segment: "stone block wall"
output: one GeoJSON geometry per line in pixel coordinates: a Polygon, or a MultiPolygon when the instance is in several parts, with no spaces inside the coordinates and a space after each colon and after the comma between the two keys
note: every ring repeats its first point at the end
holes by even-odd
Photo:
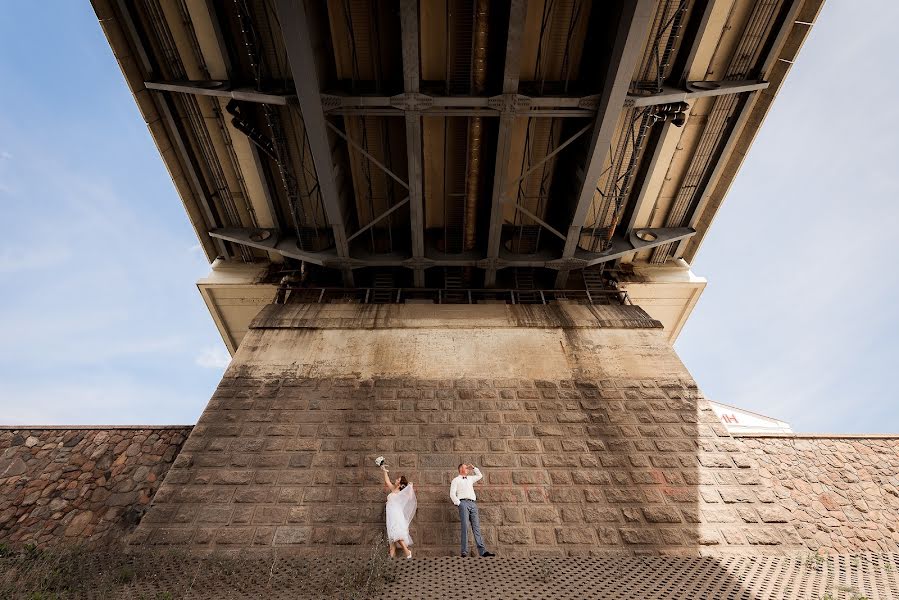
{"type": "Polygon", "coordinates": [[[470,460],[487,475],[477,487],[487,545],[507,556],[744,553],[789,553],[804,548],[785,512],[763,501],[758,467],[719,423],[660,331],[629,308],[619,320],[608,306],[600,317],[587,307],[558,306],[540,313],[539,307],[362,307],[346,305],[325,307],[279,307],[264,312],[246,339],[133,537],[133,543],[184,544],[195,550],[273,548],[285,553],[310,554],[357,551],[383,532],[385,493],[373,461],[380,453],[387,457],[395,475],[404,474],[416,485],[420,505],[412,531],[418,555],[455,555],[458,551],[458,515],[447,496],[457,463],[470,460]]]}
{"type": "Polygon", "coordinates": [[[899,436],[791,436],[787,437],[743,437],[740,441],[750,459],[758,464],[761,490],[758,496],[763,503],[783,511],[805,545],[811,550],[827,553],[899,552],[899,436]]]}
{"type": "Polygon", "coordinates": [[[43,546],[70,543],[104,544],[119,541],[136,526],[192,428],[180,427],[29,428],[0,427],[0,541],[14,545],[33,543],[43,546]]]}

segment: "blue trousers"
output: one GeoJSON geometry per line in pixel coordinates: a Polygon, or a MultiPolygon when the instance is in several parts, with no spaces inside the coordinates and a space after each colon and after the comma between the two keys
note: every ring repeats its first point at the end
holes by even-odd
{"type": "Polygon", "coordinates": [[[479,514],[476,502],[462,498],[458,507],[460,516],[461,528],[461,555],[468,555],[468,534],[469,522],[471,527],[479,554],[482,555],[487,551],[483,541],[480,529],[479,514]]]}

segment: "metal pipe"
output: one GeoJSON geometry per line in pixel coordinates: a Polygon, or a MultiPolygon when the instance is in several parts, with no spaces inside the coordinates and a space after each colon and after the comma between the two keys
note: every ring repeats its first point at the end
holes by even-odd
{"type": "MultiPolygon", "coordinates": [[[[464,247],[465,251],[474,249],[476,243],[478,195],[479,191],[483,140],[483,116],[474,116],[469,119],[469,150],[464,217],[464,247]]],[[[484,94],[486,86],[486,73],[489,0],[477,0],[475,19],[475,30],[472,60],[472,93],[476,95],[484,94]]]]}

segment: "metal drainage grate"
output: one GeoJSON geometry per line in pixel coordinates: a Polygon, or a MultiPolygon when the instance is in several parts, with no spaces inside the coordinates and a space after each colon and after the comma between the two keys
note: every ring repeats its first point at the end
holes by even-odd
{"type": "Polygon", "coordinates": [[[468,559],[420,559],[397,564],[396,580],[381,591],[380,598],[405,599],[444,600],[448,597],[467,597],[523,599],[546,598],[572,598],[613,600],[650,599],[689,599],[708,598],[732,600],[833,598],[849,600],[899,598],[899,555],[874,555],[827,557],[811,555],[803,557],[753,557],[689,558],[669,557],[580,559],[576,558],[468,559]]]}

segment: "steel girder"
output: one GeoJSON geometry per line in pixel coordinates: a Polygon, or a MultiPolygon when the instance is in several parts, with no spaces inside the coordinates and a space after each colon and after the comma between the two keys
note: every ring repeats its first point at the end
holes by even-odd
{"type": "MultiPolygon", "coordinates": [[[[649,34],[656,5],[655,0],[635,0],[624,4],[617,36],[613,46],[610,64],[601,96],[595,125],[588,153],[588,158],[582,183],[576,201],[563,252],[563,258],[573,257],[576,252],[581,230],[594,197],[597,182],[600,177],[621,114],[625,107],[628,91],[632,76],[641,57],[644,44],[649,34]]],[[[567,280],[567,270],[559,270],[556,281],[556,287],[563,287],[567,280]]]]}
{"type": "MultiPolygon", "coordinates": [[[[505,102],[500,103],[500,119],[494,167],[494,178],[491,199],[491,206],[487,252],[488,260],[495,261],[500,255],[503,214],[503,196],[508,162],[511,149],[512,126],[515,118],[516,101],[519,84],[521,39],[527,11],[527,0],[512,0],[511,4],[503,72],[503,97],[505,102]]],[[[491,287],[495,286],[497,266],[491,263],[485,272],[484,287],[491,287]]]]}
{"type": "MultiPolygon", "coordinates": [[[[401,117],[408,113],[435,116],[469,116],[500,117],[505,112],[512,112],[515,116],[556,118],[561,117],[575,117],[588,118],[596,116],[600,95],[566,97],[562,96],[531,97],[510,92],[497,96],[434,96],[411,91],[392,96],[357,96],[328,93],[321,93],[322,108],[326,115],[368,115],[401,117]]],[[[623,107],[639,107],[659,105],[716,96],[752,92],[767,89],[769,82],[754,80],[727,80],[723,81],[690,81],[679,87],[664,86],[658,93],[643,95],[627,94],[623,107]]],[[[199,81],[143,82],[148,89],[188,94],[232,98],[243,101],[277,105],[288,105],[298,102],[295,94],[283,92],[258,92],[250,88],[236,88],[224,80],[199,81]]]]}
{"type": "MultiPolygon", "coordinates": [[[[342,258],[349,258],[349,248],[346,236],[346,224],[339,197],[322,103],[310,28],[303,0],[276,0],[275,6],[293,80],[304,84],[297,85],[296,96],[300,107],[312,157],[316,170],[319,188],[327,217],[333,231],[337,255],[342,258]]],[[[352,287],[352,272],[348,268],[343,270],[344,284],[352,287]]]]}
{"type": "Polygon", "coordinates": [[[625,235],[613,237],[610,247],[603,252],[596,253],[579,250],[571,257],[561,257],[543,254],[525,256],[502,250],[496,258],[482,258],[470,252],[452,259],[435,248],[426,247],[422,258],[396,254],[341,257],[335,251],[309,252],[300,250],[296,238],[273,229],[223,228],[209,232],[212,237],[322,266],[344,270],[367,267],[404,267],[414,269],[445,266],[475,267],[490,270],[514,267],[538,267],[559,270],[568,270],[588,267],[597,264],[614,260],[631,253],[688,238],[695,234],[695,230],[688,228],[651,228],[634,230],[625,235]]]}
{"type": "MultiPolygon", "coordinates": [[[[424,258],[424,215],[422,152],[422,120],[420,111],[411,110],[404,112],[405,120],[407,159],[407,172],[409,180],[409,196],[412,257],[416,259],[424,258]]],[[[404,83],[404,93],[409,94],[418,94],[420,84],[420,44],[418,0],[401,0],[400,9],[400,18],[404,83]]],[[[425,284],[424,268],[416,266],[413,271],[413,285],[422,288],[425,284]]]]}

